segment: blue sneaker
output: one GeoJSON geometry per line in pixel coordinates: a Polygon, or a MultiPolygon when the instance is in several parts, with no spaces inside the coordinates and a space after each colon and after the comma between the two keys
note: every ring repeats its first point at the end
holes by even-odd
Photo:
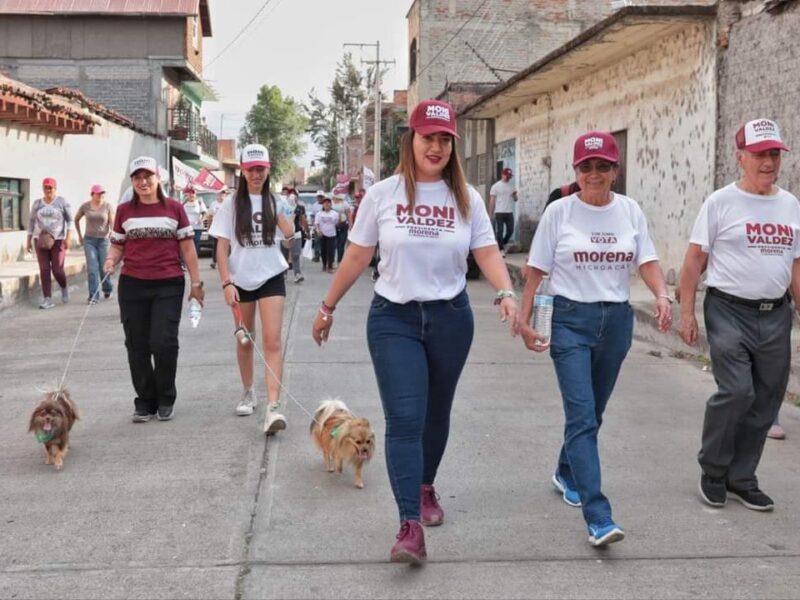
{"type": "Polygon", "coordinates": [[[552,483],[556,490],[563,494],[562,495],[564,502],[573,507],[581,507],[581,501],[578,492],[570,487],[564,479],[556,471],[552,478],[552,483]]]}
{"type": "Polygon", "coordinates": [[[625,536],[625,532],[608,517],[607,517],[588,525],[589,537],[589,543],[595,547],[599,547],[623,540],[625,536]]]}

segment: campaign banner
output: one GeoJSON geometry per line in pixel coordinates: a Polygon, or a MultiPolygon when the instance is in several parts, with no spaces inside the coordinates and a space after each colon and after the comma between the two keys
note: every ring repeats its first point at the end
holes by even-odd
{"type": "Polygon", "coordinates": [[[219,191],[225,188],[225,184],[206,168],[203,168],[195,178],[193,181],[195,187],[198,187],[213,191],[219,191]]]}
{"type": "Polygon", "coordinates": [[[183,191],[190,183],[195,186],[194,182],[195,178],[200,174],[200,172],[184,163],[175,157],[173,155],[172,159],[173,181],[173,188],[178,191],[183,191]]]}
{"type": "Polygon", "coordinates": [[[367,191],[375,182],[375,176],[372,170],[365,166],[363,168],[363,188],[367,191]]]}

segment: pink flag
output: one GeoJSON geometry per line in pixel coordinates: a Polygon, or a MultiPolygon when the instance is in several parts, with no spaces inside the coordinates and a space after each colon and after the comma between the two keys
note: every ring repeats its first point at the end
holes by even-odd
{"type": "Polygon", "coordinates": [[[226,185],[207,169],[203,168],[193,180],[194,184],[206,189],[216,191],[222,190],[226,185]]]}

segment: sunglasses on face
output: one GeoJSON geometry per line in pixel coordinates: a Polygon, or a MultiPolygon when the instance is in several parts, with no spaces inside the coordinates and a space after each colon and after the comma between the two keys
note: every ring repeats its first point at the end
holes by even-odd
{"type": "Polygon", "coordinates": [[[596,171],[600,173],[609,173],[615,165],[613,163],[605,162],[594,163],[584,162],[579,164],[577,168],[580,172],[585,174],[590,173],[593,171],[596,171]]]}

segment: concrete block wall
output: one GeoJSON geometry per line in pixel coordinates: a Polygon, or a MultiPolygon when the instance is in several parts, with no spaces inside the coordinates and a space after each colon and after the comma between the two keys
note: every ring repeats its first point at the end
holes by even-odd
{"type": "Polygon", "coordinates": [[[777,120],[787,144],[794,152],[784,153],[779,185],[800,196],[800,111],[796,110],[800,102],[800,48],[796,42],[800,33],[800,1],[788,2],[783,12],[769,13],[764,10],[765,2],[760,0],[740,3],[740,18],[730,27],[728,47],[719,49],[719,97],[717,170],[716,183],[718,188],[738,178],[738,170],[735,159],[735,132],[745,121],[761,117],[777,120]]]}
{"type": "Polygon", "coordinates": [[[496,143],[516,139],[520,220],[538,221],[551,189],[574,180],[571,159],[574,141],[578,135],[592,129],[612,131],[628,130],[627,194],[639,202],[644,211],[665,270],[680,267],[690,230],[703,199],[714,189],[716,84],[716,52],[713,22],[707,21],[694,24],[588,77],[571,82],[566,91],[561,89],[502,115],[496,120],[496,143]]]}

